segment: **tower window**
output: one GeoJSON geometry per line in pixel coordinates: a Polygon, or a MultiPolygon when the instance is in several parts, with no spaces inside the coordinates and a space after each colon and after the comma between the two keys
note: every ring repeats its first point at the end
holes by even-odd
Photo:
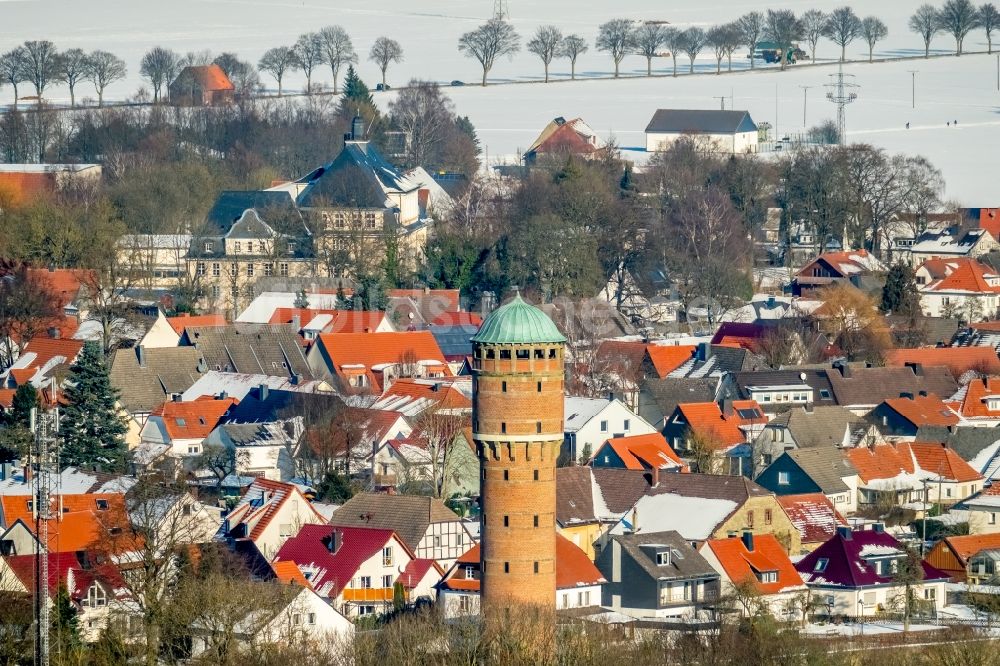
{"type": "Polygon", "coordinates": [[[534,573],[537,574],[539,573],[539,564],[536,560],[533,564],[534,573]]]}
{"type": "Polygon", "coordinates": [[[533,472],[533,479],[534,481],[538,481],[539,479],[539,470],[535,469],[533,472]]]}
{"type": "Polygon", "coordinates": [[[486,358],[489,359],[494,359],[495,357],[495,350],[491,349],[487,349],[489,350],[486,350],[486,358]]]}
{"type": "Polygon", "coordinates": [[[486,472],[485,468],[482,468],[481,471],[481,480],[484,480],[485,482],[486,476],[486,472]]]}
{"type": "Polygon", "coordinates": [[[503,477],[504,481],[508,481],[509,479],[509,470],[504,470],[503,473],[503,477]]]}
{"type": "Polygon", "coordinates": [[[511,353],[509,349],[501,349],[499,354],[499,358],[502,359],[510,359],[511,357],[511,353]]]}
{"type": "Polygon", "coordinates": [[[504,423],[503,421],[501,424],[501,432],[502,434],[506,434],[507,430],[505,421],[504,423]]]}
{"type": "Polygon", "coordinates": [[[509,564],[509,562],[504,562],[504,573],[509,573],[510,569],[509,564]]]}
{"type": "Polygon", "coordinates": [[[503,393],[506,393],[507,391],[507,383],[508,382],[504,381],[502,383],[501,389],[503,393]]]}
{"type": "Polygon", "coordinates": [[[540,381],[538,382],[537,383],[537,392],[542,392],[542,382],[540,381]]]}
{"type": "Polygon", "coordinates": [[[516,352],[516,358],[521,359],[530,359],[530,350],[524,349],[517,349],[516,352]]]}
{"type": "Polygon", "coordinates": [[[539,517],[538,515],[534,515],[533,520],[533,525],[535,528],[539,527],[539,517]]]}
{"type": "Polygon", "coordinates": [[[544,350],[542,349],[535,349],[534,352],[534,357],[537,359],[544,359],[544,350]]]}
{"type": "Polygon", "coordinates": [[[556,358],[557,354],[555,347],[548,350],[550,351],[549,352],[548,356],[551,360],[552,359],[556,358]]]}
{"type": "Polygon", "coordinates": [[[503,523],[504,527],[509,527],[509,516],[505,515],[503,518],[503,523]]]}
{"type": "Polygon", "coordinates": [[[536,422],[536,431],[537,433],[541,433],[542,431],[542,422],[538,421],[540,422],[536,422]]]}

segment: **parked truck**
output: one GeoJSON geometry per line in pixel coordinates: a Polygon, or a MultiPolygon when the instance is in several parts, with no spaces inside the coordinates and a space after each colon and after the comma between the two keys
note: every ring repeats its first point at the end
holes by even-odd
{"type": "MultiPolygon", "coordinates": [[[[781,59],[781,46],[773,42],[759,42],[753,57],[761,59],[768,63],[779,63],[781,59]]],[[[786,62],[793,64],[800,60],[808,59],[808,54],[800,48],[798,44],[792,44],[787,47],[786,54],[786,62]]]]}

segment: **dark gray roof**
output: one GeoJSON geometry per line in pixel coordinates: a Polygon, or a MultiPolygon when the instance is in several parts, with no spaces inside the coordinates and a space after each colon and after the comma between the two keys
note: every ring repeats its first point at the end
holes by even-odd
{"type": "Polygon", "coordinates": [[[239,220],[245,211],[251,209],[259,211],[274,210],[293,210],[294,201],[287,191],[223,191],[216,200],[207,217],[207,221],[210,226],[210,230],[206,230],[206,235],[226,235],[235,222],[239,220]]]}
{"type": "Polygon", "coordinates": [[[644,533],[611,536],[611,539],[620,543],[624,551],[653,579],[684,579],[708,577],[717,578],[718,574],[703,556],[697,551],[676,531],[644,533]],[[669,565],[656,565],[654,548],[642,548],[645,546],[665,546],[680,553],[682,557],[671,556],[669,565]]]}
{"type": "Polygon", "coordinates": [[[479,328],[475,326],[456,325],[440,326],[431,325],[429,329],[444,356],[449,357],[472,356],[472,345],[471,338],[479,328]]]}
{"type": "Polygon", "coordinates": [[[285,422],[261,423],[228,423],[221,426],[235,446],[263,446],[277,444],[286,444],[295,440],[297,435],[294,423],[285,420],[285,422]]]}
{"type": "Polygon", "coordinates": [[[647,491],[648,496],[670,493],[686,497],[694,497],[708,499],[722,499],[729,500],[741,505],[752,497],[771,496],[771,492],[746,477],[738,476],[699,474],[661,474],[658,478],[659,483],[647,491]]]}
{"type": "MultiPolygon", "coordinates": [[[[745,387],[754,386],[805,384],[813,388],[815,404],[819,406],[838,404],[828,377],[828,370],[820,370],[801,367],[791,369],[748,372],[737,372],[731,376],[737,390],[737,395],[730,395],[724,396],[730,398],[749,399],[750,395],[745,387]]],[[[775,405],[764,405],[768,409],[775,408],[775,405]]]]}
{"type": "Polygon", "coordinates": [[[1000,441],[1000,428],[959,427],[924,426],[919,428],[916,434],[915,440],[923,442],[941,442],[953,450],[967,462],[971,461],[984,449],[1000,441]]]}
{"type": "Polygon", "coordinates": [[[671,415],[679,404],[687,402],[707,402],[715,400],[719,382],[718,378],[708,378],[696,379],[667,377],[663,379],[647,379],[640,384],[640,416],[653,424],[671,415]]]}
{"type": "Polygon", "coordinates": [[[228,423],[241,423],[245,424],[270,422],[295,415],[311,417],[315,415],[333,416],[346,406],[337,395],[325,393],[315,393],[270,389],[266,390],[266,396],[262,396],[262,390],[258,387],[251,390],[238,404],[233,406],[225,417],[228,423]]]}
{"type": "Polygon", "coordinates": [[[294,375],[301,375],[303,379],[314,379],[305,357],[297,331],[292,325],[235,323],[222,327],[187,327],[179,344],[195,346],[201,353],[208,369],[231,372],[259,374],[288,377],[294,375]]]}
{"type": "Polygon", "coordinates": [[[848,430],[856,426],[866,426],[867,422],[862,418],[839,406],[814,406],[810,412],[802,408],[794,408],[777,416],[769,422],[768,426],[779,425],[788,428],[798,448],[810,448],[824,446],[839,446],[848,430]]]}
{"type": "Polygon", "coordinates": [[[328,206],[358,208],[386,208],[386,191],[411,191],[416,188],[402,173],[386,161],[371,144],[364,142],[347,142],[342,150],[332,162],[314,171],[300,181],[309,183],[298,198],[298,205],[306,207],[324,207],[328,206]]]}
{"type": "Polygon", "coordinates": [[[394,530],[403,542],[412,550],[416,551],[430,524],[457,521],[461,519],[440,500],[429,497],[360,493],[349,500],[334,513],[329,523],[336,526],[368,527],[394,530]]]}
{"type": "Polygon", "coordinates": [[[949,368],[942,366],[922,366],[917,372],[911,367],[885,367],[833,369],[826,372],[837,402],[840,406],[863,405],[876,405],[885,400],[897,398],[906,393],[916,396],[922,391],[947,399],[960,388],[949,368]]]}
{"type": "Polygon", "coordinates": [[[144,363],[140,365],[138,348],[116,350],[111,359],[109,374],[112,385],[119,391],[121,403],[129,413],[150,412],[169,398],[171,394],[179,394],[191,387],[200,376],[201,352],[193,347],[170,347],[166,348],[142,348],[144,363]]]}
{"type": "Polygon", "coordinates": [[[700,348],[692,357],[669,374],[670,377],[687,377],[691,378],[710,377],[718,377],[728,372],[753,371],[768,367],[766,361],[760,356],[740,347],[733,347],[726,345],[708,345],[704,348],[700,348]]]}
{"type": "Polygon", "coordinates": [[[752,132],[757,131],[757,127],[747,111],[696,110],[692,109],[658,109],[654,114],[645,131],[660,133],[695,133],[722,134],[752,132]]]}
{"type": "Polygon", "coordinates": [[[842,478],[857,474],[857,470],[853,466],[846,458],[842,450],[835,447],[817,447],[819,448],[793,450],[786,453],[821,489],[824,494],[831,494],[851,491],[842,478]]]}

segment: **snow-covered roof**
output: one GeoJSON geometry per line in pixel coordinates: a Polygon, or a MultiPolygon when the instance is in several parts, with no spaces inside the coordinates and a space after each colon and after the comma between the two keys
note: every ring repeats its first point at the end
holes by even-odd
{"type": "Polygon", "coordinates": [[[644,533],[655,533],[675,530],[687,540],[701,540],[709,538],[720,524],[738,507],[737,503],[731,500],[684,496],[673,493],[663,493],[643,496],[636,504],[633,512],[629,512],[609,531],[613,534],[623,534],[629,531],[640,531],[644,533]]]}
{"type": "Polygon", "coordinates": [[[332,387],[323,380],[304,380],[294,384],[287,376],[281,377],[248,373],[231,373],[212,370],[204,374],[187,390],[182,395],[182,402],[189,402],[205,396],[215,396],[224,392],[227,396],[242,400],[254,389],[264,384],[268,389],[304,393],[315,393],[332,392],[332,387]]]}
{"type": "Polygon", "coordinates": [[[576,432],[610,405],[613,401],[606,399],[598,398],[566,397],[564,405],[565,423],[564,428],[566,432],[576,432]]]}

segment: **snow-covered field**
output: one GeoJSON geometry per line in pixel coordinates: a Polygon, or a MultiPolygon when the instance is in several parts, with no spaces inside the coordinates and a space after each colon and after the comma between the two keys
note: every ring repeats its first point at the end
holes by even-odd
{"type": "MultiPolygon", "coordinates": [[[[389,69],[390,82],[402,83],[412,77],[472,83],[479,79],[478,64],[457,54],[457,38],[492,15],[494,0],[169,0],[0,0],[0,51],[28,39],[52,39],[59,48],[108,49],[127,60],[128,78],[108,89],[107,98],[120,99],[134,94],[144,83],[137,74],[141,53],[156,44],[182,52],[197,50],[232,51],[254,63],[268,47],[292,43],[299,33],[338,23],[348,30],[361,57],[360,74],[372,84],[379,79],[376,67],[365,59],[372,41],[383,33],[402,42],[406,61],[389,69]]],[[[718,96],[731,96],[734,107],[749,110],[756,120],[772,122],[781,134],[802,130],[803,95],[808,95],[807,127],[835,116],[835,107],[825,100],[824,87],[835,67],[800,64],[786,72],[766,71],[658,79],[586,80],[611,74],[611,58],[592,49],[577,62],[578,82],[450,88],[458,113],[471,116],[492,159],[515,155],[555,116],[582,117],[599,132],[613,133],[623,147],[642,145],[642,130],[657,107],[719,108],[718,96]]],[[[967,205],[997,205],[991,146],[1000,145],[1000,104],[996,56],[968,55],[958,58],[850,65],[847,69],[861,87],[858,101],[848,109],[849,136],[893,150],[923,154],[945,172],[949,196],[967,205]],[[917,108],[911,109],[911,76],[907,70],[916,70],[917,108]],[[958,119],[957,129],[944,125],[958,119]]],[[[526,40],[537,26],[550,23],[593,40],[599,24],[613,17],[666,20],[680,27],[725,22],[761,5],[743,0],[692,3],[675,0],[633,0],[627,4],[600,0],[547,0],[543,2],[508,0],[510,19],[526,40]]],[[[877,13],[889,27],[889,38],[876,48],[876,57],[888,58],[922,53],[922,40],[907,30],[906,19],[918,3],[911,0],[886,0],[878,3],[850,1],[860,15],[877,13]]],[[[541,75],[540,62],[524,50],[511,60],[499,60],[490,76],[494,83],[537,80],[541,75]]],[[[844,3],[840,0],[774,0],[767,8],[830,10],[844,3]]],[[[645,60],[632,56],[623,63],[623,74],[644,74],[645,60]]],[[[985,49],[985,35],[978,31],[966,39],[966,50],[985,49]]],[[[821,63],[837,55],[837,46],[821,41],[818,56],[821,63]]],[[[714,71],[714,58],[706,51],[697,62],[699,73],[714,71]]],[[[847,49],[850,59],[867,57],[867,46],[858,41],[847,49]]],[[[568,63],[562,60],[553,65],[554,79],[568,79],[568,63]]],[[[940,35],[934,43],[935,53],[948,53],[953,42],[940,35]]],[[[56,103],[69,94],[57,86],[46,93],[56,103]]],[[[653,63],[660,74],[668,71],[668,59],[653,63]]],[[[302,87],[302,76],[286,81],[286,88],[302,87]]],[[[0,90],[0,102],[8,102],[9,90],[0,90]]],[[[745,69],[745,53],[734,59],[745,69]]],[[[381,104],[392,93],[376,96],[381,104]]]]}

